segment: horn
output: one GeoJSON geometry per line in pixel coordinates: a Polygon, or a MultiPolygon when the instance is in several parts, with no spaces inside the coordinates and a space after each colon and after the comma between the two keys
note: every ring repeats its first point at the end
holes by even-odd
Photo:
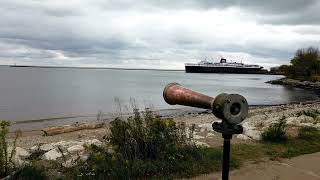
{"type": "Polygon", "coordinates": [[[172,105],[176,105],[176,104],[206,109],[212,109],[212,105],[214,100],[214,98],[191,90],[184,87],[177,83],[169,83],[165,88],[163,92],[163,95],[164,99],[168,104],[172,105]]]}
{"type": "Polygon", "coordinates": [[[191,90],[184,87],[177,83],[170,83],[164,88],[163,95],[164,99],[168,104],[173,105],[181,105],[194,107],[206,109],[211,109],[214,115],[219,118],[226,121],[230,124],[238,124],[242,122],[246,117],[248,113],[248,104],[245,98],[238,94],[229,94],[223,93],[214,98],[191,90]]]}

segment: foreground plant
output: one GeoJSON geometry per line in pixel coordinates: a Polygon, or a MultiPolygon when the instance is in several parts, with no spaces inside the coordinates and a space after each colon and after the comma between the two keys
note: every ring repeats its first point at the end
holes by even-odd
{"type": "Polygon", "coordinates": [[[283,142],[287,140],[288,138],[286,134],[286,133],[285,129],[287,125],[286,122],[285,117],[281,117],[283,118],[280,118],[278,123],[271,125],[266,131],[262,133],[262,140],[268,142],[283,142]]]}
{"type": "Polygon", "coordinates": [[[9,144],[7,141],[7,136],[9,132],[8,126],[9,127],[10,126],[10,122],[8,121],[0,121],[0,178],[7,176],[9,174],[16,169],[16,164],[15,164],[13,159],[16,153],[16,142],[21,133],[20,131],[16,131],[14,140],[9,150],[9,144]]]}
{"type": "MultiPolygon", "coordinates": [[[[147,108],[144,113],[140,113],[138,109],[134,109],[133,115],[125,120],[118,118],[111,122],[110,133],[108,137],[109,144],[113,147],[100,147],[92,146],[90,149],[90,154],[87,161],[79,163],[79,165],[72,170],[72,178],[79,179],[121,179],[136,178],[159,177],[188,177],[221,169],[222,153],[221,148],[213,149],[196,147],[192,140],[193,127],[190,131],[183,123],[178,125],[171,119],[162,119],[154,114],[147,108]]],[[[238,163],[232,160],[231,167],[236,167],[238,163]]]]}

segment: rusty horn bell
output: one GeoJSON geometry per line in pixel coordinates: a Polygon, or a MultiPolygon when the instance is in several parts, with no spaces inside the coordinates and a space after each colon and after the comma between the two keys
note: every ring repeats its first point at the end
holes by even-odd
{"type": "Polygon", "coordinates": [[[208,109],[212,109],[212,105],[214,100],[214,98],[197,92],[195,92],[184,87],[177,83],[169,83],[165,88],[163,92],[163,96],[165,101],[169,104],[172,105],[177,105],[175,104],[188,106],[201,108],[208,109]]]}
{"type": "Polygon", "coordinates": [[[177,83],[170,83],[164,88],[163,95],[164,99],[168,104],[173,105],[182,105],[201,108],[206,109],[211,109],[214,115],[230,124],[238,124],[242,122],[246,117],[248,113],[248,104],[245,98],[238,94],[228,94],[224,93],[220,94],[214,98],[191,90],[184,87],[177,83]]]}

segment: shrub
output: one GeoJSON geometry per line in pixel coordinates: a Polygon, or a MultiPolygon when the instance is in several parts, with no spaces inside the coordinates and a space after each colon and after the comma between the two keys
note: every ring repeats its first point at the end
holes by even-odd
{"type": "Polygon", "coordinates": [[[110,134],[108,139],[109,139],[111,145],[113,145],[117,152],[118,152],[127,159],[162,159],[175,158],[176,155],[180,148],[192,144],[186,137],[185,129],[180,129],[176,127],[176,123],[171,119],[162,120],[158,117],[154,116],[151,111],[147,109],[142,116],[138,109],[134,109],[134,115],[126,120],[128,121],[123,121],[118,118],[111,122],[110,134]]]}
{"type": "Polygon", "coordinates": [[[320,137],[320,130],[316,129],[318,128],[312,127],[303,127],[299,129],[299,131],[298,138],[306,140],[318,140],[320,137]]]}
{"type": "Polygon", "coordinates": [[[320,111],[317,109],[307,109],[305,110],[299,111],[297,114],[297,116],[306,115],[304,116],[309,116],[315,119],[320,115],[320,111]]]}
{"type": "Polygon", "coordinates": [[[263,141],[272,142],[282,142],[287,140],[288,138],[286,134],[285,127],[286,129],[286,124],[285,117],[282,117],[279,121],[279,122],[270,126],[266,131],[262,133],[262,139],[263,141]]]}
{"type": "MultiPolygon", "coordinates": [[[[111,122],[110,133],[108,139],[113,148],[114,152],[112,152],[106,147],[101,147],[91,146],[89,149],[90,154],[88,160],[79,163],[76,167],[72,168],[68,174],[71,179],[120,179],[139,178],[162,177],[189,177],[203,173],[207,173],[221,169],[222,155],[222,150],[219,148],[213,149],[196,147],[192,141],[192,131],[186,131],[187,127],[183,124],[176,125],[173,119],[161,119],[153,114],[150,110],[146,109],[145,113],[141,113],[136,109],[134,109],[134,114],[125,121],[118,118],[111,122]]],[[[235,167],[240,166],[238,162],[233,159],[231,161],[231,167],[235,167]]]]}
{"type": "Polygon", "coordinates": [[[16,175],[15,179],[22,180],[42,180],[49,179],[46,174],[46,169],[45,171],[44,167],[39,166],[33,163],[28,165],[27,165],[22,168],[16,175]]]}
{"type": "Polygon", "coordinates": [[[291,65],[285,68],[286,70],[286,76],[290,78],[301,80],[319,80],[318,77],[320,73],[320,53],[318,48],[310,47],[309,48],[303,49],[298,49],[294,57],[291,61],[291,65]]]}
{"type": "Polygon", "coordinates": [[[9,144],[7,141],[7,135],[9,131],[8,127],[10,126],[10,122],[8,121],[0,121],[0,178],[1,178],[6,176],[16,169],[15,164],[13,160],[14,155],[15,157],[16,142],[21,133],[20,131],[16,131],[16,135],[11,147],[12,147],[12,150],[9,152],[8,150],[9,144]]]}

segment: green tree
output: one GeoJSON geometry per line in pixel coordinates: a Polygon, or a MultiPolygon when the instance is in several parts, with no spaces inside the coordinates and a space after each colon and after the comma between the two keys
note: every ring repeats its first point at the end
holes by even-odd
{"type": "Polygon", "coordinates": [[[318,48],[313,47],[309,47],[309,48],[302,49],[298,49],[294,57],[291,61],[291,65],[287,68],[286,75],[287,77],[295,79],[304,80],[311,80],[313,76],[317,76],[320,75],[320,53],[318,48]]]}

